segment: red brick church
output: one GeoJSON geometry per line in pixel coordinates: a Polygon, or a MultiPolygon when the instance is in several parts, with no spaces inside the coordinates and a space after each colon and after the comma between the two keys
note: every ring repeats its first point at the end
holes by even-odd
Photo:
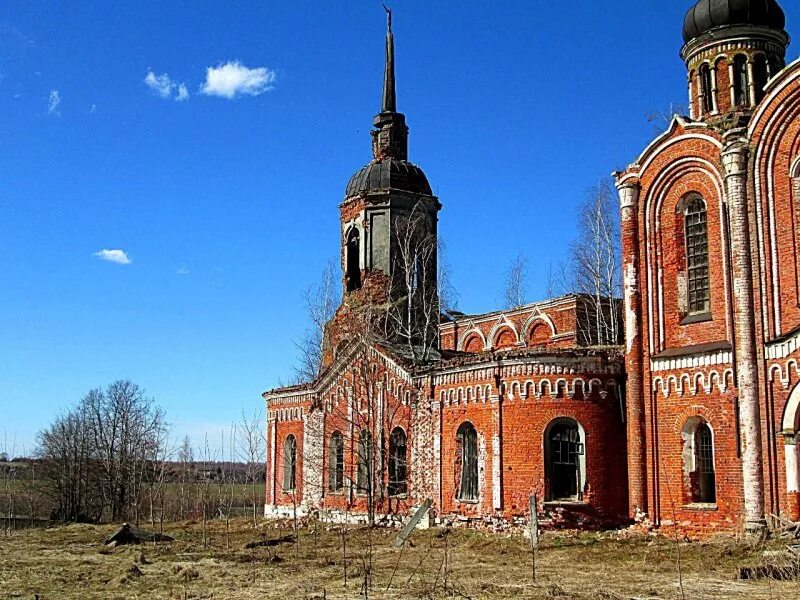
{"type": "Polygon", "coordinates": [[[325,330],[322,368],[312,383],[268,391],[266,515],[317,514],[332,519],[399,519],[430,498],[434,520],[500,524],[528,518],[532,498],[543,518],[582,524],[644,522],[705,532],[762,528],[768,512],[800,519],[798,488],[800,397],[798,362],[800,331],[800,272],[795,229],[800,223],[800,63],[784,66],[788,39],[783,12],[773,0],[701,0],[686,15],[682,56],[689,70],[690,116],[677,118],[617,180],[621,203],[624,303],[574,295],[481,315],[440,315],[437,279],[437,228],[441,205],[422,170],[408,160],[408,127],[397,107],[390,16],[381,112],[373,119],[372,160],[349,179],[340,211],[343,302],[325,330]]]}
{"type": "Polygon", "coordinates": [[[784,13],[775,0],[701,0],[686,14],[682,54],[688,73],[690,116],[676,119],[624,172],[615,174],[621,201],[626,342],[628,467],[630,514],[646,514],[656,525],[677,525],[702,531],[763,529],[766,514],[800,518],[798,455],[800,440],[800,248],[800,62],[784,65],[788,43],[784,13]]]}

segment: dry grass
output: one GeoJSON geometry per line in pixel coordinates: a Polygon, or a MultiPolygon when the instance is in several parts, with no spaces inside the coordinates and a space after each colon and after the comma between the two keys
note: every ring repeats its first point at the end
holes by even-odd
{"type": "MultiPolygon", "coordinates": [[[[348,584],[344,586],[342,540],[337,528],[319,527],[316,535],[308,528],[302,530],[298,542],[244,549],[247,542],[275,540],[291,533],[287,524],[263,523],[256,531],[244,518],[232,522],[230,536],[226,541],[224,522],[213,522],[209,547],[203,548],[200,524],[175,522],[164,529],[178,540],[170,545],[126,547],[102,551],[101,541],[115,529],[111,526],[74,525],[42,530],[21,531],[0,539],[0,598],[37,598],[41,600],[159,598],[171,599],[356,598],[362,596],[370,542],[373,549],[372,581],[368,598],[520,598],[601,600],[679,598],[675,542],[664,538],[621,535],[615,533],[545,534],[537,560],[537,583],[532,582],[529,546],[522,537],[463,530],[431,530],[414,532],[412,543],[402,551],[390,547],[396,531],[353,529],[347,535],[348,584]]],[[[746,547],[726,538],[705,543],[682,544],[685,598],[692,600],[727,598],[793,598],[800,592],[800,583],[764,580],[738,581],[734,578],[739,566],[762,564],[764,547],[746,547]]]]}

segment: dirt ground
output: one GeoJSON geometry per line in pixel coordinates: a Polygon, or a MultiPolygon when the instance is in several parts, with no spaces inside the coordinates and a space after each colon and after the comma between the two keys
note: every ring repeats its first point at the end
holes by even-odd
{"type": "Polygon", "coordinates": [[[0,534],[0,597],[46,600],[91,599],[244,599],[282,598],[331,599],[364,597],[365,580],[369,580],[367,598],[427,598],[645,599],[800,598],[800,581],[737,581],[736,574],[741,566],[760,566],[777,561],[776,554],[786,547],[786,541],[748,547],[728,537],[701,543],[678,543],[673,539],[622,532],[590,533],[545,533],[536,557],[536,582],[533,578],[529,541],[518,535],[484,533],[463,529],[417,531],[401,551],[391,546],[397,531],[349,528],[344,538],[338,527],[321,525],[301,528],[298,542],[275,542],[292,534],[289,523],[261,522],[257,528],[243,518],[232,521],[227,536],[225,522],[212,522],[204,545],[201,523],[171,523],[163,530],[176,538],[175,543],[103,549],[102,542],[116,527],[110,526],[75,525],[0,534]],[[276,545],[245,548],[252,541],[276,545]],[[678,554],[680,553],[683,595],[679,583],[678,554]]]}

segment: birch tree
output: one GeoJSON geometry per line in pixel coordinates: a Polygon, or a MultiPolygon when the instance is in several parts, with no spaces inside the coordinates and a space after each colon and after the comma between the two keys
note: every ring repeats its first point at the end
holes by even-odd
{"type": "Polygon", "coordinates": [[[614,345],[619,343],[621,336],[620,314],[617,299],[621,298],[622,288],[621,281],[620,226],[614,191],[607,180],[590,189],[585,201],[580,205],[577,215],[577,237],[571,246],[570,257],[571,291],[586,296],[580,308],[586,325],[586,339],[582,342],[592,345],[614,345]]]}

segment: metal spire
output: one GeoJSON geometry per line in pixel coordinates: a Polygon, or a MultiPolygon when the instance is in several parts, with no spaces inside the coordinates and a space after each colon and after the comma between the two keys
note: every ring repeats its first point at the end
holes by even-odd
{"type": "Polygon", "coordinates": [[[384,82],[381,113],[392,113],[396,112],[396,98],[395,79],[394,56],[394,45],[392,29],[392,10],[384,4],[383,6],[387,14],[387,26],[385,67],[384,82]]]}

